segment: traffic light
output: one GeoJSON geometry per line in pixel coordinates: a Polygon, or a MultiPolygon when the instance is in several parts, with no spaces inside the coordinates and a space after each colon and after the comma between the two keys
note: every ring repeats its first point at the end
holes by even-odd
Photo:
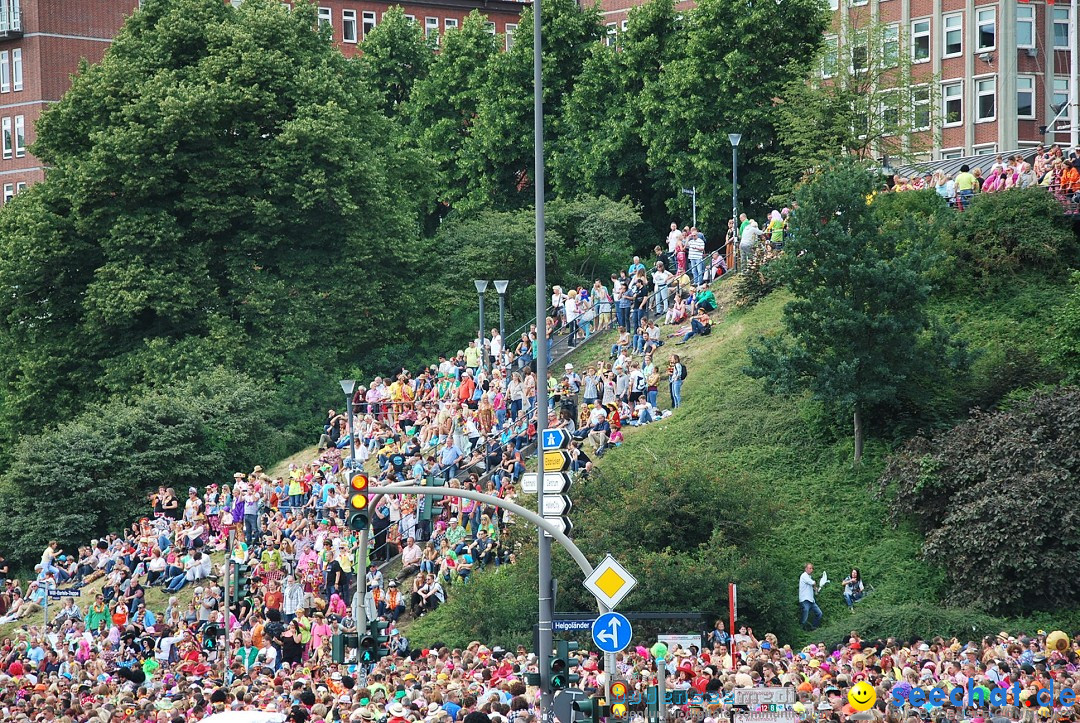
{"type": "Polygon", "coordinates": [[[223,633],[223,628],[216,624],[206,624],[202,631],[202,646],[205,650],[210,651],[217,650],[220,646],[219,638],[223,633]]]}
{"type": "Polygon", "coordinates": [[[573,710],[583,713],[585,717],[593,723],[598,723],[603,718],[611,715],[610,707],[606,705],[602,698],[583,698],[585,699],[575,700],[572,705],[573,710]]]}
{"type": "Polygon", "coordinates": [[[649,686],[646,691],[647,722],[652,723],[659,721],[659,686],[649,686]]]}
{"type": "Polygon", "coordinates": [[[375,642],[375,660],[376,662],[384,656],[384,646],[389,640],[389,635],[385,634],[388,627],[388,622],[376,620],[371,620],[368,626],[369,636],[373,638],[375,642]]]}
{"type": "Polygon", "coordinates": [[[567,660],[554,654],[549,656],[548,664],[549,672],[549,683],[551,691],[555,691],[560,690],[566,687],[568,682],[567,665],[567,660]]]}
{"type": "Polygon", "coordinates": [[[378,644],[374,636],[369,634],[360,636],[358,650],[358,659],[361,664],[374,664],[379,660],[378,644]]]}
{"type": "MultiPolygon", "coordinates": [[[[573,653],[579,649],[579,644],[576,642],[556,639],[556,643],[557,659],[565,661],[565,683],[559,687],[561,688],[573,686],[580,681],[580,675],[571,671],[577,669],[580,665],[580,659],[573,657],[573,653]]],[[[553,681],[553,690],[556,689],[553,681]]],[[[552,679],[554,682],[554,675],[552,679]]]]}
{"type": "MultiPolygon", "coordinates": [[[[422,498],[419,520],[425,522],[440,517],[444,511],[442,503],[444,499],[444,495],[439,494],[437,495],[432,495],[422,498]]],[[[440,476],[428,476],[425,486],[444,487],[447,481],[440,476]]]]}
{"type": "Polygon", "coordinates": [[[368,504],[369,500],[369,480],[366,474],[357,473],[350,478],[349,509],[347,524],[350,530],[357,531],[363,531],[367,529],[369,524],[368,504]]]}
{"type": "Polygon", "coordinates": [[[626,683],[622,681],[614,681],[611,686],[610,716],[620,718],[626,717],[627,713],[627,699],[628,689],[626,683]]]}
{"type": "Polygon", "coordinates": [[[251,596],[252,570],[252,566],[244,563],[235,563],[233,567],[232,591],[234,600],[238,601],[251,596]]]}

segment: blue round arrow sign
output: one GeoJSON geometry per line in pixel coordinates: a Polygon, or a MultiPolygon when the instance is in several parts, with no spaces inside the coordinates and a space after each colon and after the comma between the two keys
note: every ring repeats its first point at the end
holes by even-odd
{"type": "Polygon", "coordinates": [[[624,616],[615,612],[609,612],[598,617],[592,626],[592,638],[595,645],[603,652],[614,653],[621,651],[629,645],[632,635],[632,629],[629,620],[624,616]]]}

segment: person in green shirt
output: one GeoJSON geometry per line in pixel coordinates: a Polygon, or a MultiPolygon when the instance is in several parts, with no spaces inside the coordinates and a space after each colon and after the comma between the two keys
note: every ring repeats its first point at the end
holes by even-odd
{"type": "Polygon", "coordinates": [[[700,286],[695,296],[695,301],[698,308],[703,309],[707,312],[714,311],[717,307],[717,303],[713,292],[708,287],[700,286]]]}
{"type": "Polygon", "coordinates": [[[456,552],[462,544],[466,534],[466,530],[460,523],[457,517],[452,517],[448,528],[446,532],[446,539],[449,545],[450,549],[456,552]]]}
{"type": "Polygon", "coordinates": [[[966,205],[972,198],[975,190],[976,182],[975,176],[971,173],[968,164],[963,164],[960,169],[960,173],[956,176],[955,185],[958,197],[963,205],[966,205]]]}

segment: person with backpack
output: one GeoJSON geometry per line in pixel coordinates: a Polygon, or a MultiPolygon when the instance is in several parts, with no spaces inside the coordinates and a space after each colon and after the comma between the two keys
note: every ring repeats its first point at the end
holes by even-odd
{"type": "Polygon", "coordinates": [[[687,374],[686,367],[682,362],[680,356],[676,354],[672,354],[669,359],[669,380],[670,392],[672,400],[672,408],[678,408],[681,404],[681,388],[687,374]]]}
{"type": "Polygon", "coordinates": [[[631,363],[631,370],[629,375],[628,394],[628,402],[632,405],[636,403],[638,399],[644,396],[647,388],[646,378],[641,368],[640,362],[635,361],[631,363]]]}
{"type": "Polygon", "coordinates": [[[708,335],[711,331],[711,319],[705,309],[699,308],[696,315],[691,320],[691,331],[687,332],[681,340],[676,344],[684,344],[691,338],[696,335],[708,335]]]}

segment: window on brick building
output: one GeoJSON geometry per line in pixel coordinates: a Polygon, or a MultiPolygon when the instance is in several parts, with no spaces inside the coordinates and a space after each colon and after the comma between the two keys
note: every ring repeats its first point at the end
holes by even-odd
{"type": "Polygon", "coordinates": [[[975,122],[984,122],[993,121],[996,117],[996,78],[992,77],[975,80],[975,122]]]}
{"type": "Polygon", "coordinates": [[[439,19],[436,17],[425,17],[425,37],[430,38],[434,37],[436,43],[438,42],[439,32],[439,19]]]}
{"type": "Polygon", "coordinates": [[[943,125],[948,126],[960,125],[963,121],[963,81],[961,80],[942,84],[942,109],[943,125]]]}
{"type": "Polygon", "coordinates": [[[9,117],[4,117],[0,122],[0,148],[2,148],[2,155],[3,159],[12,159],[13,153],[12,119],[9,117]]]}
{"type": "Polygon", "coordinates": [[[517,29],[517,24],[513,24],[507,23],[505,26],[505,48],[508,52],[513,47],[514,39],[514,35],[517,29]]]}
{"type": "Polygon", "coordinates": [[[357,20],[356,11],[351,9],[342,10],[342,38],[345,43],[355,43],[358,41],[357,26],[357,20]]]}
{"type": "Polygon", "coordinates": [[[8,203],[15,194],[14,184],[9,183],[4,185],[3,190],[3,200],[4,204],[8,203]]]}
{"type": "Polygon", "coordinates": [[[1019,48],[1035,48],[1035,7],[1030,5],[1017,5],[1016,12],[1016,43],[1019,48]]]}
{"type": "Polygon", "coordinates": [[[947,58],[957,56],[962,54],[963,46],[963,17],[962,12],[943,16],[943,24],[944,28],[943,37],[943,57],[947,58]]]}
{"type": "Polygon", "coordinates": [[[996,44],[996,9],[992,7],[988,8],[984,8],[976,10],[976,47],[977,51],[987,51],[995,48],[996,44]]]}
{"type": "Polygon", "coordinates": [[[25,120],[23,115],[18,115],[14,117],[15,157],[23,157],[26,151],[25,134],[25,120]]]}
{"type": "Polygon", "coordinates": [[[12,89],[15,91],[21,91],[23,88],[23,67],[22,52],[21,48],[16,48],[11,51],[12,65],[12,89]]]}
{"type": "Polygon", "coordinates": [[[912,129],[917,131],[926,130],[931,127],[931,95],[929,86],[924,85],[922,86],[917,86],[912,89],[911,97],[913,106],[912,129]]]}
{"type": "Polygon", "coordinates": [[[822,64],[821,73],[823,78],[830,78],[836,75],[838,68],[838,38],[835,36],[827,36],[824,41],[825,51],[822,57],[822,64]]]}
{"type": "Polygon", "coordinates": [[[911,25],[912,43],[912,61],[916,63],[924,62],[928,61],[930,57],[931,39],[931,24],[929,19],[913,21],[911,25]]]}
{"type": "Polygon", "coordinates": [[[0,93],[6,93],[11,91],[11,76],[10,53],[6,51],[0,51],[0,93]]]}
{"type": "Polygon", "coordinates": [[[883,66],[887,68],[895,67],[899,64],[900,43],[899,24],[889,24],[884,27],[882,35],[882,52],[883,66]]]}
{"type": "Polygon", "coordinates": [[[332,33],[332,8],[320,7],[318,9],[318,21],[320,28],[325,27],[330,28],[332,33]]]}
{"type": "Polygon", "coordinates": [[[1017,76],[1017,114],[1018,118],[1027,119],[1034,119],[1035,115],[1035,81],[1034,76],[1022,76],[1017,76]]]}
{"type": "Polygon", "coordinates": [[[1055,6],[1053,9],[1053,21],[1054,49],[1069,49],[1069,27],[1070,7],[1059,7],[1055,6]]]}
{"type": "Polygon", "coordinates": [[[493,36],[497,34],[496,24],[491,21],[486,21],[484,25],[486,32],[493,36]]]}
{"type": "Polygon", "coordinates": [[[362,15],[362,38],[366,39],[368,35],[373,31],[376,26],[376,14],[372,11],[364,11],[362,15]]]}

